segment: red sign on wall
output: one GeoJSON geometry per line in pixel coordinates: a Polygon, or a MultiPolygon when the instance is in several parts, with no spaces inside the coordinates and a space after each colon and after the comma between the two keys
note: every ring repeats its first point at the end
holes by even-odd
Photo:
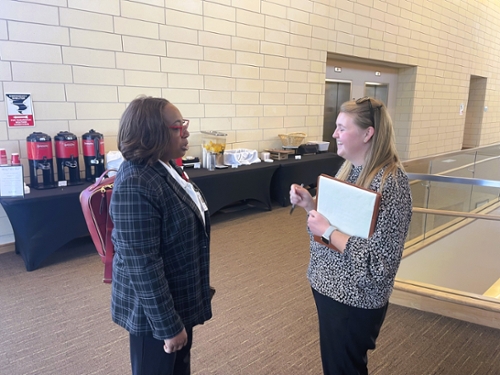
{"type": "Polygon", "coordinates": [[[34,127],[34,120],[31,97],[31,94],[5,94],[6,99],[8,122],[9,127],[22,127],[26,126],[30,127],[34,127]]]}

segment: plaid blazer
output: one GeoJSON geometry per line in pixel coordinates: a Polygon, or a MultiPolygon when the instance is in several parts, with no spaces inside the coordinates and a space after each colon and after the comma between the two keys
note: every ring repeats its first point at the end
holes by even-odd
{"type": "MultiPolygon", "coordinates": [[[[111,307],[113,321],[134,335],[146,336],[151,335],[160,340],[171,338],[180,333],[184,327],[192,327],[208,320],[212,317],[209,284],[209,254],[210,228],[208,211],[205,212],[205,224],[198,208],[182,186],[180,186],[160,162],[150,166],[124,161],[120,167],[115,180],[110,207],[110,212],[114,226],[112,239],[116,253],[113,260],[112,294],[111,307]]],[[[172,162],[170,163],[179,172],[179,168],[172,162]]]]}

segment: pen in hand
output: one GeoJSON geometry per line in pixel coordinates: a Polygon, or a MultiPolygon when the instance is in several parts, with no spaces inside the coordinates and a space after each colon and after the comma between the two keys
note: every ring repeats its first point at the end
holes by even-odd
{"type": "MultiPolygon", "coordinates": [[[[292,205],[290,212],[290,216],[292,214],[295,209],[295,206],[297,205],[293,204],[292,205]]],[[[301,182],[300,187],[304,187],[304,184],[302,183],[301,182]]]]}

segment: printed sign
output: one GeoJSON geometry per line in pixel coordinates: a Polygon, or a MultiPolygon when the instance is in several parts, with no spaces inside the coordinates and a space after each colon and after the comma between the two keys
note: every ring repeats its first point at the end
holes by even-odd
{"type": "Polygon", "coordinates": [[[34,127],[34,120],[31,97],[31,94],[5,94],[6,98],[7,113],[8,119],[8,127],[34,127]]]}
{"type": "Polygon", "coordinates": [[[11,197],[24,196],[24,185],[23,172],[23,168],[20,164],[20,166],[0,166],[0,196],[5,197],[11,197]]]}

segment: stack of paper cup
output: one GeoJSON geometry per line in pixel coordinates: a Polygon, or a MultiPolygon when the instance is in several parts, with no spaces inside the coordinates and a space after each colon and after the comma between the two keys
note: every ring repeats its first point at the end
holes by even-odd
{"type": "Polygon", "coordinates": [[[261,158],[262,160],[266,160],[270,159],[270,152],[261,152],[261,158]]]}
{"type": "Polygon", "coordinates": [[[4,148],[0,148],[0,165],[8,165],[7,158],[7,154],[5,149],[4,148]]]}

